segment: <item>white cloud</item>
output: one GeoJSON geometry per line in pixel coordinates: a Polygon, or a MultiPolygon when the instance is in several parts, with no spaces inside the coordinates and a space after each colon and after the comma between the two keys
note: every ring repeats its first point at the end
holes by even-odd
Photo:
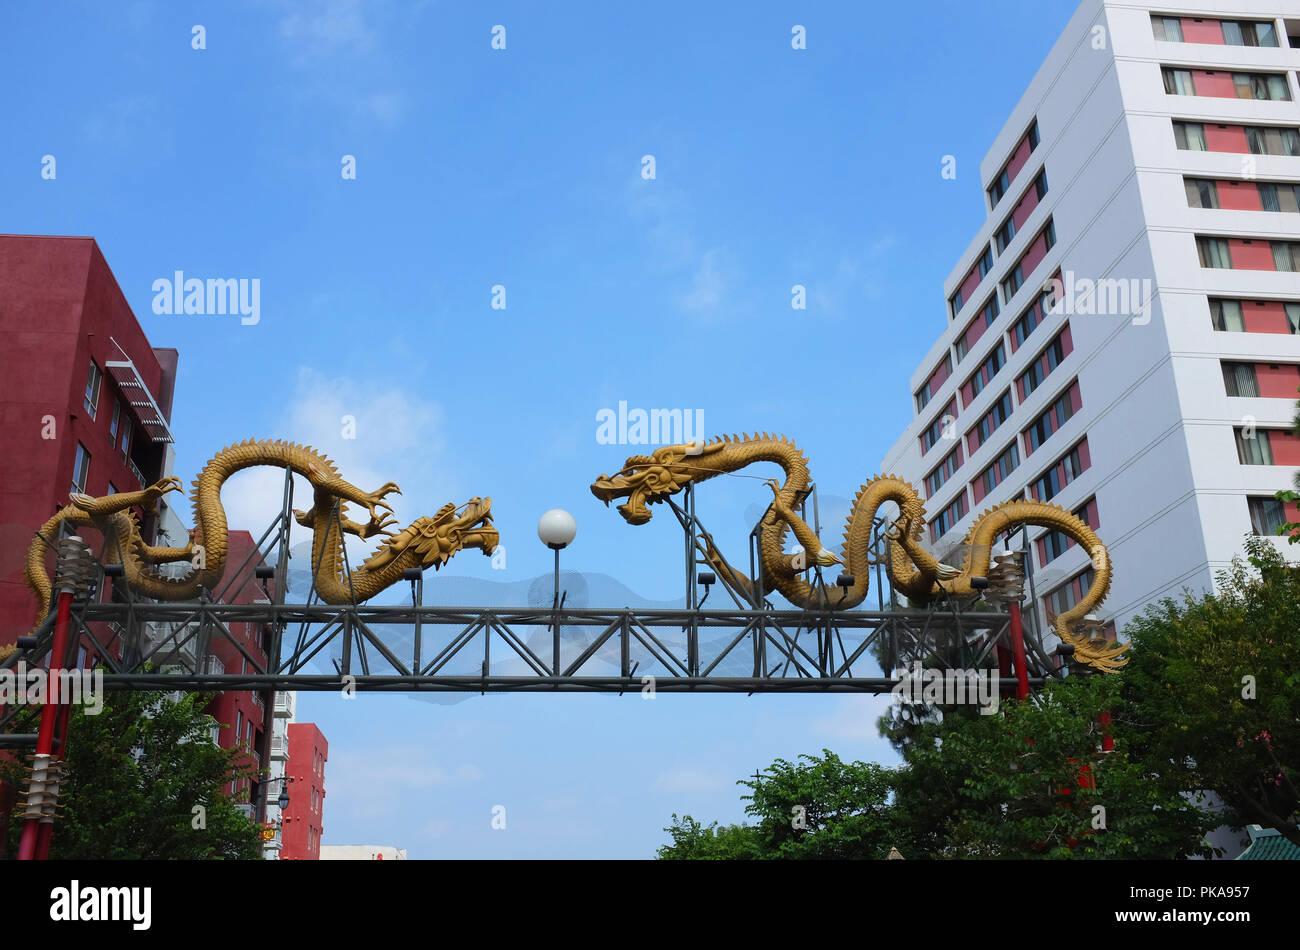
{"type": "Polygon", "coordinates": [[[726,264],[724,248],[713,248],[705,253],[692,281],[691,289],[679,298],[679,305],[686,313],[706,317],[717,316],[724,309],[729,289],[734,279],[730,269],[726,264]]]}
{"type": "Polygon", "coordinates": [[[892,696],[851,695],[840,698],[831,714],[812,723],[811,730],[815,733],[842,740],[858,741],[876,744],[886,742],[878,735],[877,720],[891,704],[892,696]]]}
{"type": "MultiPolygon", "coordinates": [[[[339,810],[354,818],[371,818],[392,814],[410,793],[446,786],[473,784],[483,778],[482,770],[472,764],[461,764],[453,767],[433,761],[431,751],[420,745],[334,750],[327,765],[326,779],[330,806],[337,816],[339,810]]],[[[436,835],[447,829],[431,827],[438,824],[435,820],[424,828],[424,834],[436,835]]]]}
{"type": "Polygon", "coordinates": [[[313,0],[306,3],[295,3],[289,13],[282,18],[279,24],[279,32],[295,50],[299,62],[331,57],[340,54],[370,53],[376,47],[376,36],[365,21],[363,4],[358,0],[313,0]]]}
{"type": "Polygon", "coordinates": [[[718,772],[702,768],[683,767],[668,770],[655,778],[654,787],[660,791],[669,793],[700,792],[716,791],[728,787],[729,781],[727,777],[718,772]]]}

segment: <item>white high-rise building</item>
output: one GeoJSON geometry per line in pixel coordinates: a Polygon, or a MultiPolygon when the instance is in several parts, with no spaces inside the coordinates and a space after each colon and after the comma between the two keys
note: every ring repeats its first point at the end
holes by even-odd
{"type": "MultiPolygon", "coordinates": [[[[1215,0],[1213,13],[1194,3],[1084,1],[1066,27],[980,165],[987,217],[945,284],[946,325],[912,377],[914,419],[882,462],[882,470],[910,478],[926,499],[930,547],[943,559],[960,564],[959,546],[973,519],[992,505],[1026,493],[1076,511],[1098,530],[1114,566],[1114,583],[1099,616],[1121,626],[1155,599],[1213,588],[1214,574],[1242,551],[1243,534],[1270,534],[1282,520],[1300,521],[1295,506],[1281,506],[1272,495],[1291,486],[1300,457],[1300,440],[1291,431],[1300,372],[1300,0],[1215,0]]],[[[1061,537],[1033,527],[1029,534],[1039,621],[1076,603],[1093,579],[1090,555],[1061,537]]]]}

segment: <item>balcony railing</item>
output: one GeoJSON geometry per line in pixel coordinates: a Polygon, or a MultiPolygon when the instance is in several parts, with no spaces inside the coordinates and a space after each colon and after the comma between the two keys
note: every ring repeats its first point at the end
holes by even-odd
{"type": "Polygon", "coordinates": [[[293,692],[277,692],[275,697],[274,716],[293,719],[295,716],[296,700],[296,694],[293,692]]]}

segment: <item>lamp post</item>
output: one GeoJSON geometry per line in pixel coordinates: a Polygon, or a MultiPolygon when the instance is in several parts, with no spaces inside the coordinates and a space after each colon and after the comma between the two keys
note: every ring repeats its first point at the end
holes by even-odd
{"type": "Polygon", "coordinates": [[[560,552],[571,543],[576,535],[576,521],[570,513],[562,509],[552,509],[542,515],[538,523],[538,535],[541,541],[554,551],[554,561],[553,610],[556,612],[553,619],[553,676],[560,676],[560,630],[558,610],[561,605],[559,586],[559,574],[560,552]]]}

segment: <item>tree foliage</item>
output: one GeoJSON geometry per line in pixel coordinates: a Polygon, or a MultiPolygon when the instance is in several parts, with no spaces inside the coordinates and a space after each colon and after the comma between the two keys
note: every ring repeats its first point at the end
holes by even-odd
{"type": "Polygon", "coordinates": [[[895,774],[897,821],[907,844],[899,846],[905,857],[960,858],[1173,858],[1212,854],[1202,839],[1218,820],[1182,795],[1179,784],[1153,772],[1131,755],[1115,677],[1077,676],[1049,685],[1023,702],[1004,701],[999,715],[948,717],[940,724],[923,727],[904,751],[905,766],[895,774]],[[1110,711],[1115,750],[1103,753],[1101,715],[1110,711]]]}
{"type": "MultiPolygon", "coordinates": [[[[65,775],[60,794],[60,811],[50,848],[50,859],[251,859],[261,857],[260,833],[223,788],[233,781],[255,775],[242,752],[218,747],[209,736],[214,720],[202,710],[210,698],[191,693],[176,701],[158,693],[124,692],[112,694],[99,715],[89,715],[74,705],[70,721],[65,775]]],[[[10,853],[15,853],[22,826],[20,809],[15,809],[10,819],[10,853]]],[[[11,763],[6,778],[18,788],[26,788],[20,770],[11,763]]]]}
{"type": "Polygon", "coordinates": [[[823,756],[802,755],[793,763],[779,758],[756,779],[737,782],[751,791],[740,798],[746,802],[745,811],[757,824],[704,827],[689,815],[680,818],[674,813],[672,826],[664,829],[672,836],[672,843],[658,849],[660,859],[819,859],[886,858],[894,840],[893,814],[889,805],[890,771],[876,764],[859,762],[844,763],[830,750],[823,750],[823,756]]]}
{"type": "Polygon", "coordinates": [[[1147,761],[1167,763],[1166,770],[1186,787],[1208,789],[1220,796],[1233,813],[1225,817],[1233,824],[1257,823],[1274,828],[1299,845],[1297,784],[1300,761],[1300,566],[1289,564],[1270,541],[1249,535],[1245,542],[1247,560],[1235,559],[1230,569],[1219,573],[1219,594],[1161,601],[1125,628],[1133,642],[1133,658],[1123,677],[1124,692],[1132,712],[1142,754],[1147,761]]]}

